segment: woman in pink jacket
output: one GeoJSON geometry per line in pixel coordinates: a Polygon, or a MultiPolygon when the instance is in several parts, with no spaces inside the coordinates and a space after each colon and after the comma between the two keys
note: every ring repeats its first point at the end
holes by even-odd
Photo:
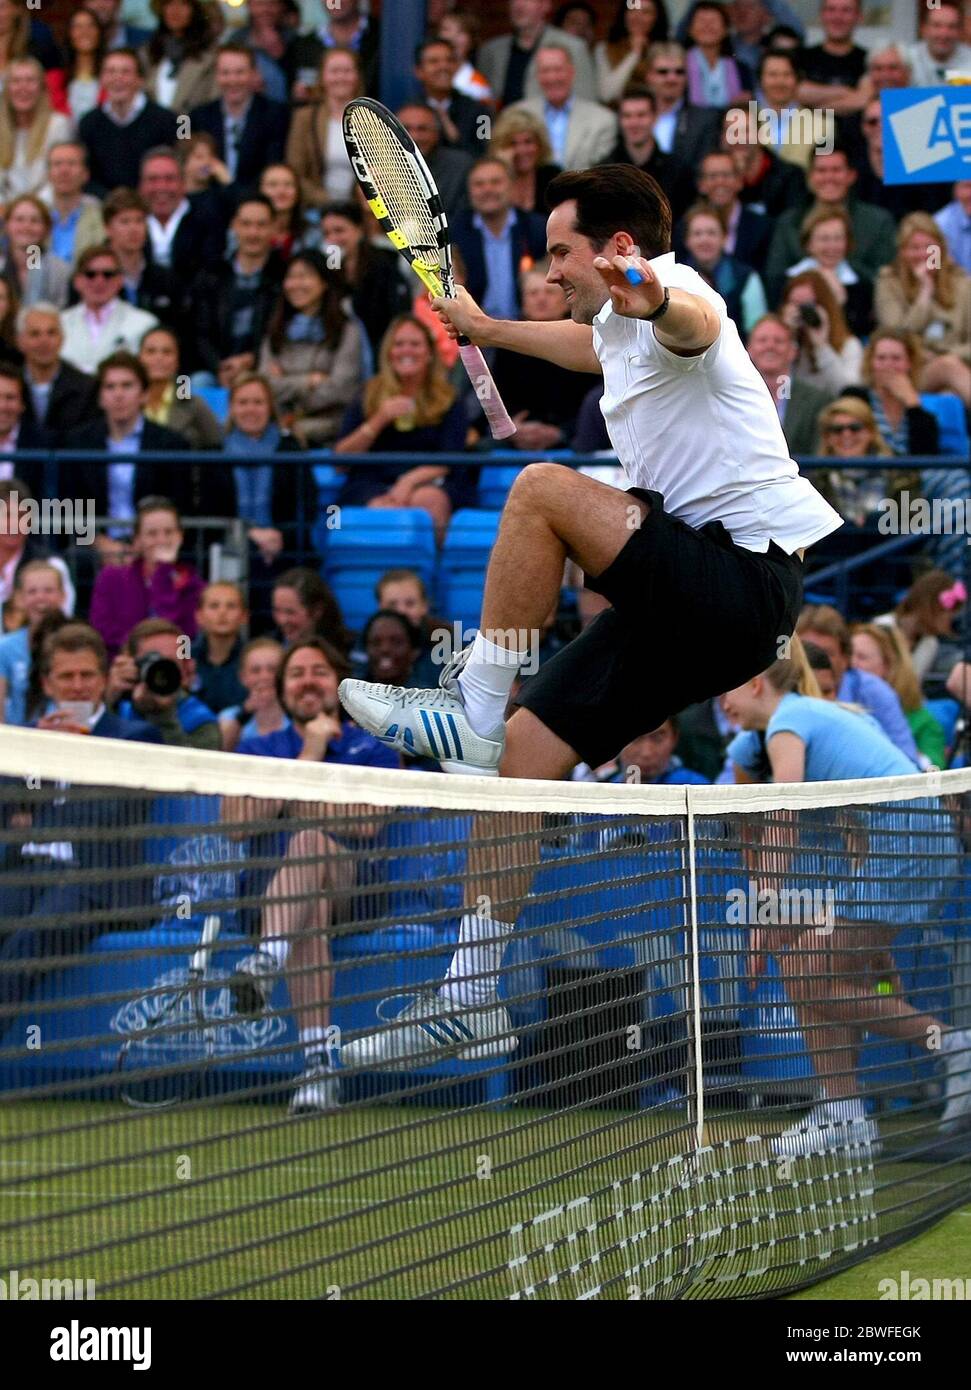
{"type": "Polygon", "coordinates": [[[184,538],[178,511],[167,498],[146,496],[138,505],[133,544],[134,559],[126,565],[106,565],[100,572],[95,583],[90,610],[90,623],[102,634],[112,658],[118,653],[132,628],[145,618],[164,618],[176,623],[190,640],[197,634],[196,611],[204,582],[191,564],[179,562],[178,557],[184,538]]]}

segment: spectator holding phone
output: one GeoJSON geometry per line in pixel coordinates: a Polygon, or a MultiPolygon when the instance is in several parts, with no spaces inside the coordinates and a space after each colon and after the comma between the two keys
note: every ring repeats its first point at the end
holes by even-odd
{"type": "Polygon", "coordinates": [[[35,727],[65,733],[155,743],[162,742],[160,734],[143,720],[122,718],[109,709],[106,697],[108,662],[107,653],[100,635],[85,623],[68,623],[47,638],[41,653],[40,662],[42,690],[48,702],[47,708],[37,721],[35,727]]]}

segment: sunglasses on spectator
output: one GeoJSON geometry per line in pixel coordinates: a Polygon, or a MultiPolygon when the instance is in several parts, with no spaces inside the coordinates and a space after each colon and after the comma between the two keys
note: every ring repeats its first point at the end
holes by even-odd
{"type": "Polygon", "coordinates": [[[686,70],[684,67],[671,68],[667,67],[655,67],[653,71],[659,75],[684,75],[686,70]]]}
{"type": "Polygon", "coordinates": [[[83,272],[83,278],[90,280],[104,279],[106,280],[114,278],[120,274],[119,270],[116,268],[111,270],[103,269],[88,269],[83,272]]]}
{"type": "Polygon", "coordinates": [[[847,423],[845,424],[830,424],[825,427],[825,433],[833,435],[848,431],[853,434],[857,434],[865,431],[868,427],[860,423],[847,423]]]}

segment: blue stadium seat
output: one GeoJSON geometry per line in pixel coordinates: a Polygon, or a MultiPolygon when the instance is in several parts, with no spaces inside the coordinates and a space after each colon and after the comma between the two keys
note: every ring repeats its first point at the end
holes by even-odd
{"type": "Polygon", "coordinates": [[[939,446],[942,453],[967,457],[971,448],[964,405],[958,396],[950,393],[927,393],[920,396],[921,404],[937,418],[939,431],[939,446]]]}
{"type": "Polygon", "coordinates": [[[499,512],[463,508],[452,518],[441,554],[439,570],[438,599],[440,610],[450,621],[459,621],[466,631],[478,629],[486,568],[499,527],[499,512]]]}
{"type": "Polygon", "coordinates": [[[418,508],[376,509],[354,507],[342,509],[339,527],[328,531],[322,573],[337,595],[347,626],[359,631],[376,607],[374,592],[376,583],[387,569],[404,566],[416,570],[427,584],[431,584],[435,568],[436,550],[433,523],[428,513],[418,508]]]}
{"type": "Polygon", "coordinates": [[[195,388],[195,395],[208,405],[221,425],[225,425],[228,419],[229,411],[230,392],[228,388],[217,386],[195,388]]]}
{"type": "Polygon", "coordinates": [[[488,510],[502,510],[509,492],[517,476],[522,470],[522,465],[487,465],[482,468],[479,481],[478,494],[479,507],[488,510]]]}
{"type": "Polygon", "coordinates": [[[340,492],[346,480],[346,475],[339,472],[335,466],[328,464],[318,464],[313,466],[312,471],[317,490],[318,515],[324,515],[327,507],[335,503],[340,492]]]}

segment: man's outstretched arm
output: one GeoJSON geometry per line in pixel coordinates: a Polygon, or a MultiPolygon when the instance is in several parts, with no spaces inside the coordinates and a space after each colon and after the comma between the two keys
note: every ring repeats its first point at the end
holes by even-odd
{"type": "Polygon", "coordinates": [[[570,370],[601,375],[601,366],[593,348],[592,327],[575,323],[568,319],[548,322],[494,320],[486,314],[464,288],[457,287],[455,299],[432,298],[432,306],[447,328],[451,337],[466,336],[475,346],[501,348],[540,358],[570,370]]]}
{"type": "MultiPolygon", "coordinates": [[[[668,309],[654,322],[654,332],[658,341],[676,355],[693,356],[703,352],[714,343],[720,331],[720,321],[714,307],[700,296],[678,289],[670,289],[668,309]]],[[[614,311],[624,317],[645,319],[663,304],[665,290],[646,259],[637,256],[627,257],[617,255],[610,260],[599,256],[593,261],[610,293],[614,311]],[[642,276],[640,284],[632,285],[626,277],[626,271],[634,267],[642,276]]]]}

